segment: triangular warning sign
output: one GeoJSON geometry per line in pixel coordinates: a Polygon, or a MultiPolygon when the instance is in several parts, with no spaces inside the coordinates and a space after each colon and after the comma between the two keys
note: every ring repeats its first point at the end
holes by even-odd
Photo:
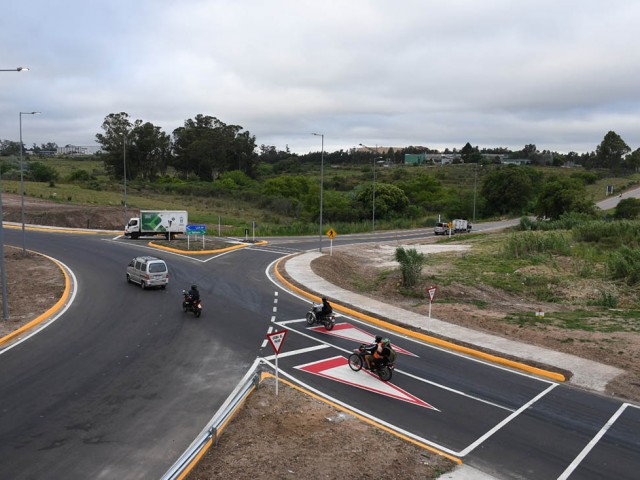
{"type": "Polygon", "coordinates": [[[283,342],[287,332],[287,330],[280,331],[276,331],[266,335],[273,348],[276,354],[278,354],[283,342]]]}

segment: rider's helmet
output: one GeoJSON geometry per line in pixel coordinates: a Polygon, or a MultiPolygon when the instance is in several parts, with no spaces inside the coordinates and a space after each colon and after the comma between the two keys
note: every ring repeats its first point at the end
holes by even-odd
{"type": "Polygon", "coordinates": [[[195,285],[191,285],[191,289],[193,290],[197,290],[198,289],[197,285],[193,284],[195,285]]]}
{"type": "Polygon", "coordinates": [[[390,344],[390,340],[388,338],[384,338],[383,340],[382,338],[382,344],[384,347],[388,347],[390,344]]]}
{"type": "Polygon", "coordinates": [[[327,298],[328,297],[324,296],[323,295],[322,300],[323,303],[327,302],[327,298]]]}
{"type": "Polygon", "coordinates": [[[377,344],[382,342],[382,337],[380,335],[376,335],[375,337],[375,341],[373,341],[377,344]]]}

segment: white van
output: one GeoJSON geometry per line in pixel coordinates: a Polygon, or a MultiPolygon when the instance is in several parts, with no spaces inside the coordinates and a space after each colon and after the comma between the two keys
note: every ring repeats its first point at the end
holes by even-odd
{"type": "Polygon", "coordinates": [[[164,261],[155,257],[149,256],[141,256],[133,259],[130,263],[127,268],[126,278],[128,283],[134,282],[140,284],[141,288],[145,288],[158,286],[163,289],[168,285],[169,279],[168,267],[164,261]]]}

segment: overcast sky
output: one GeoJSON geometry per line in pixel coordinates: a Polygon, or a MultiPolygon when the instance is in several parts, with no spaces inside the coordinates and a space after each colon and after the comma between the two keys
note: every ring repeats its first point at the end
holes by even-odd
{"type": "Polygon", "coordinates": [[[324,133],[324,149],[330,151],[363,145],[396,146],[420,145],[432,148],[461,148],[469,141],[473,146],[519,148],[533,143],[541,150],[593,152],[609,130],[617,132],[633,150],[640,148],[640,2],[636,0],[438,0],[403,1],[325,0],[102,0],[4,0],[0,15],[0,70],[28,66],[29,72],[0,72],[0,139],[19,140],[19,112],[41,111],[39,116],[22,116],[23,142],[28,146],[47,142],[91,146],[107,114],[125,111],[132,118],[151,122],[169,133],[198,114],[212,115],[227,124],[239,125],[256,137],[256,143],[300,153],[321,150],[321,138],[310,133],[324,133]]]}

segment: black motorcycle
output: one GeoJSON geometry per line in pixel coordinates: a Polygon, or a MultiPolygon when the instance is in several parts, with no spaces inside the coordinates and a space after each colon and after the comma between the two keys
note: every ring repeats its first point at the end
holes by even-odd
{"type": "Polygon", "coordinates": [[[187,291],[183,290],[182,293],[184,297],[182,305],[184,312],[193,312],[196,318],[201,316],[202,310],[202,303],[200,299],[192,301],[191,297],[187,291]]]}
{"type": "Polygon", "coordinates": [[[359,371],[363,368],[377,374],[380,379],[386,382],[390,380],[395,366],[394,362],[388,362],[384,360],[382,362],[371,368],[367,368],[365,359],[365,355],[370,355],[376,347],[375,345],[371,345],[361,344],[359,348],[357,349],[349,356],[348,361],[350,368],[354,371],[359,371]]]}
{"type": "Polygon", "coordinates": [[[307,324],[310,326],[317,324],[322,324],[328,330],[332,330],[335,325],[335,314],[325,315],[321,315],[322,305],[319,305],[312,303],[312,308],[307,312],[306,317],[307,324]]]}

